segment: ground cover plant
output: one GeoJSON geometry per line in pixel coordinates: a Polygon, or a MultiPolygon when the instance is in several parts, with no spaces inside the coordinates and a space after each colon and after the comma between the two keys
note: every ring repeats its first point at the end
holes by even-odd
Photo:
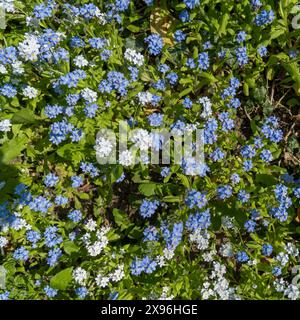
{"type": "MultiPolygon", "coordinates": [[[[299,299],[300,176],[299,121],[300,90],[299,49],[300,8],[295,0],[196,0],[170,1],[164,0],[60,1],[0,1],[1,17],[0,54],[0,299],[299,299]],[[204,162],[199,163],[192,157],[182,153],[179,164],[174,162],[175,152],[171,153],[171,164],[153,163],[147,149],[161,151],[165,139],[158,129],[163,129],[177,136],[202,129],[204,148],[204,162]],[[140,163],[135,163],[131,149],[116,153],[118,162],[105,164],[100,162],[114,152],[114,143],[100,130],[111,129],[119,139],[119,125],[122,120],[130,131],[129,144],[139,147],[140,163]]],[[[193,142],[193,151],[197,150],[197,142],[193,142]]]]}

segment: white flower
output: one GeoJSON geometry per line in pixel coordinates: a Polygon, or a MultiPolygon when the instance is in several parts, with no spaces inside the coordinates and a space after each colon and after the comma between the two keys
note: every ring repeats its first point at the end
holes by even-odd
{"type": "Polygon", "coordinates": [[[254,266],[257,265],[258,261],[255,259],[254,260],[250,260],[246,263],[250,266],[254,266]]]}
{"type": "Polygon", "coordinates": [[[129,150],[124,150],[126,151],[121,152],[119,156],[119,163],[124,166],[129,166],[134,164],[134,158],[132,154],[129,150]]]}
{"type": "Polygon", "coordinates": [[[26,86],[23,90],[23,95],[31,99],[32,99],[36,98],[38,94],[38,90],[30,86],[26,86]]]}
{"type": "Polygon", "coordinates": [[[175,255],[174,250],[166,248],[163,250],[164,258],[167,260],[171,260],[174,256],[175,255]]]}
{"type": "Polygon", "coordinates": [[[207,118],[212,115],[212,110],[211,108],[212,104],[209,98],[207,97],[203,97],[198,99],[198,103],[202,105],[203,106],[203,110],[201,116],[201,117],[206,118],[207,118]]]}
{"type": "Polygon", "coordinates": [[[212,250],[213,251],[203,253],[203,257],[202,255],[204,261],[207,262],[212,262],[216,253],[216,251],[212,250]]]}
{"type": "Polygon", "coordinates": [[[97,92],[94,91],[88,88],[86,88],[81,91],[81,95],[87,102],[92,103],[97,101],[97,92]]]}
{"type": "Polygon", "coordinates": [[[86,59],[85,58],[83,55],[79,55],[75,57],[73,61],[76,66],[80,68],[83,67],[87,66],[88,64],[88,60],[86,59]]]}
{"type": "Polygon", "coordinates": [[[87,246],[88,253],[92,256],[97,256],[102,252],[103,248],[107,245],[108,241],[108,240],[105,242],[101,241],[97,241],[92,244],[87,246]]]}
{"type": "Polygon", "coordinates": [[[174,299],[174,295],[172,295],[168,296],[168,291],[171,289],[168,287],[163,287],[161,296],[160,296],[159,300],[172,300],[174,299]]]}
{"type": "Polygon", "coordinates": [[[299,255],[299,251],[297,247],[292,243],[288,243],[285,245],[285,249],[287,253],[291,256],[296,257],[299,255]]]}
{"type": "Polygon", "coordinates": [[[158,255],[155,259],[157,263],[158,266],[161,267],[162,267],[166,265],[166,261],[164,257],[165,256],[158,255]]]}
{"type": "Polygon", "coordinates": [[[190,241],[195,243],[196,244],[198,249],[200,250],[204,250],[208,248],[209,244],[210,235],[205,231],[204,232],[199,229],[196,229],[189,237],[190,241]]]}
{"type": "Polygon", "coordinates": [[[112,143],[108,140],[102,137],[98,137],[96,140],[96,144],[94,148],[96,152],[96,156],[100,157],[100,158],[109,156],[113,148],[113,147],[112,143]]]}
{"type": "Polygon", "coordinates": [[[93,219],[89,219],[86,223],[85,226],[87,230],[91,231],[95,231],[97,226],[96,220],[95,222],[93,219]]]}
{"type": "Polygon", "coordinates": [[[286,281],[285,282],[282,278],[280,279],[275,279],[274,283],[274,287],[277,292],[284,292],[285,289],[287,284],[286,281]]]}
{"type": "Polygon", "coordinates": [[[9,119],[5,119],[1,121],[0,122],[0,132],[7,132],[11,130],[11,123],[9,119]]]}
{"type": "Polygon", "coordinates": [[[102,13],[99,9],[100,8],[97,8],[95,13],[94,13],[97,18],[98,18],[99,22],[101,25],[105,25],[107,22],[106,18],[106,14],[102,13]]]}
{"type": "Polygon", "coordinates": [[[233,252],[232,247],[230,243],[226,243],[222,244],[219,250],[220,255],[224,257],[233,257],[234,253],[233,252]]]}
{"type": "Polygon", "coordinates": [[[120,265],[110,277],[111,279],[111,281],[116,282],[122,280],[125,275],[124,270],[124,265],[120,265]]]}
{"type": "Polygon", "coordinates": [[[152,143],[152,138],[148,131],[143,129],[138,129],[131,132],[131,136],[130,139],[133,143],[134,141],[135,146],[141,150],[148,150],[152,143]]]}
{"type": "Polygon", "coordinates": [[[153,96],[150,92],[146,91],[148,92],[139,92],[137,95],[137,96],[139,100],[139,101],[143,106],[152,102],[153,96]]]}
{"type": "Polygon", "coordinates": [[[15,11],[14,4],[14,0],[0,0],[0,8],[1,8],[8,12],[13,12],[15,11]]]}
{"type": "Polygon", "coordinates": [[[4,236],[0,236],[0,248],[1,248],[5,247],[8,243],[8,241],[4,236]]]}
{"type": "Polygon", "coordinates": [[[20,43],[19,42],[18,48],[20,56],[26,61],[36,61],[39,53],[40,53],[40,45],[36,36],[28,34],[25,34],[25,40],[20,43]]]}
{"type": "Polygon", "coordinates": [[[275,259],[283,266],[284,266],[289,262],[289,258],[288,254],[283,253],[285,252],[280,252],[276,257],[275,259]]]}
{"type": "Polygon", "coordinates": [[[86,271],[82,268],[81,267],[77,267],[77,268],[73,270],[73,275],[74,281],[81,285],[84,285],[88,277],[88,275],[87,271],[86,271]]]}
{"type": "Polygon", "coordinates": [[[300,294],[298,287],[294,285],[291,284],[285,289],[284,294],[284,295],[288,298],[292,300],[297,300],[300,294]]]}
{"type": "MultiPolygon", "coordinates": [[[[25,219],[21,218],[16,218],[11,224],[11,228],[17,231],[18,231],[24,228],[24,229],[29,230],[31,229],[31,226],[27,223],[25,219]]],[[[16,213],[15,216],[17,216],[16,213]]]]}
{"type": "Polygon", "coordinates": [[[138,66],[142,66],[144,63],[144,56],[136,51],[136,50],[128,48],[125,52],[124,55],[125,59],[134,64],[138,66]]]}
{"type": "Polygon", "coordinates": [[[7,71],[4,65],[0,64],[0,74],[6,74],[7,72],[7,71]]]}
{"type": "Polygon", "coordinates": [[[226,216],[222,216],[221,218],[222,224],[225,228],[230,229],[234,228],[234,218],[232,217],[226,216]]]}
{"type": "Polygon", "coordinates": [[[101,287],[101,288],[105,288],[108,284],[110,279],[109,278],[109,277],[102,276],[101,274],[98,274],[95,280],[97,285],[101,287]]]}
{"type": "Polygon", "coordinates": [[[24,71],[23,63],[20,61],[14,61],[16,62],[12,63],[12,65],[11,65],[13,70],[12,70],[14,74],[19,75],[23,74],[25,70],[24,71]]]}

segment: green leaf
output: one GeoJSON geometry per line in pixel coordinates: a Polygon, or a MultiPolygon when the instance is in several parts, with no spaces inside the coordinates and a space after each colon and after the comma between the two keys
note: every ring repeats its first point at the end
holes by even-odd
{"type": "Polygon", "coordinates": [[[147,196],[151,196],[155,194],[156,184],[154,183],[144,183],[139,185],[139,190],[143,195],[147,196]]]}
{"type": "Polygon", "coordinates": [[[222,16],[221,21],[221,22],[218,32],[219,36],[220,35],[224,34],[225,36],[226,32],[227,26],[230,16],[228,13],[226,13],[222,16]]]}
{"type": "Polygon", "coordinates": [[[12,160],[21,154],[22,151],[26,148],[27,138],[25,137],[18,137],[16,138],[8,141],[4,143],[2,147],[0,149],[0,162],[7,164],[12,160]]]}
{"type": "Polygon", "coordinates": [[[15,112],[11,120],[12,124],[30,124],[35,122],[36,121],[35,117],[34,112],[28,109],[23,109],[19,111],[15,112]]]}
{"type": "Polygon", "coordinates": [[[170,196],[165,196],[163,199],[164,202],[181,202],[182,200],[183,199],[179,196],[168,195],[170,196]]]}
{"type": "Polygon", "coordinates": [[[51,278],[50,283],[51,287],[52,287],[55,289],[61,290],[65,290],[68,286],[72,280],[72,273],[73,267],[69,267],[71,268],[67,268],[59,272],[53,277],[51,278]]]}
{"type": "Polygon", "coordinates": [[[64,243],[64,251],[69,255],[70,255],[75,252],[78,252],[79,251],[79,247],[73,242],[71,241],[67,241],[65,242],[64,243]]]}
{"type": "Polygon", "coordinates": [[[262,185],[269,186],[273,185],[277,183],[276,179],[271,175],[265,174],[257,174],[255,180],[257,182],[261,183],[262,185]]]}
{"type": "Polygon", "coordinates": [[[139,32],[140,31],[140,27],[133,25],[128,25],[127,28],[129,31],[134,32],[139,32]]]}
{"type": "Polygon", "coordinates": [[[127,214],[124,212],[118,209],[114,208],[113,210],[113,214],[115,222],[122,230],[124,230],[126,229],[132,224],[127,214]]]}
{"type": "Polygon", "coordinates": [[[112,183],[119,179],[122,175],[123,171],[123,167],[121,165],[118,165],[114,166],[111,172],[111,181],[112,183]]]}

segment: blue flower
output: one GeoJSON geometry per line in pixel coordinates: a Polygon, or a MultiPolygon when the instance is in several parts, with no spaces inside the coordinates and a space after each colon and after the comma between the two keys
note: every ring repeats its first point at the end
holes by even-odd
{"type": "Polygon", "coordinates": [[[121,96],[123,96],[127,94],[127,88],[129,84],[129,82],[125,77],[123,73],[115,71],[110,71],[107,75],[107,79],[101,81],[98,88],[99,88],[100,92],[105,93],[110,93],[114,90],[118,92],[121,96]]]}
{"type": "Polygon", "coordinates": [[[55,204],[58,205],[64,205],[68,203],[68,198],[60,195],[59,195],[57,196],[56,196],[55,200],[55,204]]]}
{"type": "Polygon", "coordinates": [[[55,249],[51,249],[48,253],[48,256],[46,260],[48,265],[51,267],[55,266],[58,262],[58,260],[62,255],[62,250],[59,248],[53,248],[55,249]]]}
{"type": "Polygon", "coordinates": [[[68,218],[74,222],[77,223],[81,221],[82,219],[82,214],[80,210],[74,210],[72,211],[68,214],[68,218]]]}
{"type": "Polygon", "coordinates": [[[234,184],[232,185],[235,185],[239,183],[240,181],[240,177],[237,173],[233,173],[235,174],[232,174],[230,178],[232,183],[234,184]]]}
{"type": "Polygon", "coordinates": [[[261,159],[266,162],[270,162],[274,159],[273,158],[272,154],[270,150],[265,149],[261,151],[260,157],[261,159]]]}
{"type": "Polygon", "coordinates": [[[21,246],[21,247],[15,250],[13,254],[13,258],[16,260],[23,261],[25,261],[29,259],[29,251],[23,246],[21,246]]]}
{"type": "Polygon", "coordinates": [[[273,250],[273,249],[272,245],[268,244],[263,244],[262,249],[262,254],[266,256],[270,256],[272,254],[273,250]]]}
{"type": "Polygon", "coordinates": [[[217,148],[210,154],[210,158],[215,162],[222,160],[224,158],[225,154],[219,147],[217,148]]]}
{"type": "Polygon", "coordinates": [[[61,236],[57,235],[57,232],[58,230],[56,226],[51,226],[53,227],[47,227],[44,233],[45,243],[46,246],[50,248],[55,246],[61,243],[62,243],[63,240],[61,236]]]}
{"type": "Polygon", "coordinates": [[[253,164],[251,160],[245,160],[243,163],[243,168],[245,172],[247,172],[251,170],[253,166],[253,164]]]}
{"type": "Polygon", "coordinates": [[[244,42],[246,39],[247,34],[246,33],[245,31],[240,31],[237,35],[236,39],[238,43],[244,42]]]}
{"type": "Polygon", "coordinates": [[[71,177],[72,185],[73,188],[77,188],[83,185],[83,178],[80,176],[75,175],[71,177]]]}
{"type": "Polygon", "coordinates": [[[5,84],[1,87],[0,88],[0,93],[4,96],[8,98],[12,98],[16,96],[17,95],[17,91],[15,87],[13,85],[9,84],[5,84]]]}
{"type": "Polygon", "coordinates": [[[163,169],[162,167],[161,173],[160,173],[163,178],[164,176],[164,178],[168,176],[170,173],[170,168],[168,167],[164,167],[163,169]]]}
{"type": "Polygon", "coordinates": [[[299,199],[300,197],[300,186],[297,187],[293,189],[293,194],[294,192],[295,197],[299,199]]]}
{"type": "Polygon", "coordinates": [[[160,64],[158,67],[158,71],[162,73],[166,73],[166,72],[170,71],[170,67],[168,65],[164,64],[160,64]]]}
{"type": "Polygon", "coordinates": [[[221,112],[218,117],[221,122],[222,126],[222,131],[227,132],[233,129],[235,125],[234,120],[230,118],[230,116],[228,112],[221,112]]]}
{"type": "Polygon", "coordinates": [[[47,297],[52,298],[56,296],[58,292],[59,291],[53,288],[48,285],[44,287],[44,291],[47,297]]]}
{"type": "Polygon", "coordinates": [[[132,262],[130,266],[131,274],[135,275],[139,275],[143,272],[149,274],[156,270],[157,263],[153,260],[151,259],[147,256],[145,256],[142,260],[137,258],[132,262]]]}
{"type": "Polygon", "coordinates": [[[35,248],[36,248],[36,244],[41,238],[41,236],[39,232],[34,230],[29,230],[28,232],[27,230],[26,236],[27,240],[32,243],[32,247],[35,248]]]}
{"type": "Polygon", "coordinates": [[[93,178],[99,176],[99,170],[91,163],[85,162],[81,162],[80,167],[83,172],[90,175],[93,178]]]}
{"type": "Polygon", "coordinates": [[[155,56],[160,54],[163,48],[163,40],[160,35],[156,34],[152,34],[150,35],[144,39],[145,43],[149,44],[148,45],[148,49],[150,54],[155,56]]]}
{"type": "Polygon", "coordinates": [[[85,287],[80,287],[75,290],[75,291],[78,297],[82,299],[84,299],[89,293],[87,288],[85,287]]]}
{"type": "Polygon", "coordinates": [[[0,63],[4,65],[10,64],[14,63],[17,59],[17,52],[16,48],[12,46],[9,46],[2,49],[0,49],[0,63]]]}
{"type": "Polygon", "coordinates": [[[218,197],[222,200],[224,200],[231,197],[232,193],[232,187],[228,185],[223,185],[225,186],[219,186],[217,189],[217,193],[218,197]]]}
{"type": "Polygon", "coordinates": [[[45,177],[44,182],[45,186],[48,187],[53,187],[58,183],[59,179],[55,174],[51,173],[50,173],[45,177]]]}
{"type": "Polygon", "coordinates": [[[183,102],[184,107],[187,109],[188,109],[192,108],[193,104],[192,100],[188,97],[186,97],[183,102]]]}
{"type": "Polygon", "coordinates": [[[35,198],[29,203],[29,208],[35,212],[47,213],[47,212],[52,206],[52,205],[51,201],[42,196],[39,196],[35,198]]]}
{"type": "Polygon", "coordinates": [[[209,209],[206,210],[202,212],[199,212],[193,215],[194,214],[189,215],[188,219],[186,222],[186,226],[189,231],[193,232],[197,230],[201,230],[206,229],[211,225],[211,218],[209,209]]]}
{"type": "Polygon", "coordinates": [[[140,215],[144,218],[148,218],[152,216],[154,214],[158,207],[160,203],[157,200],[151,201],[144,199],[140,207],[140,215]]]}
{"type": "Polygon", "coordinates": [[[166,77],[169,81],[169,82],[171,85],[175,85],[176,84],[178,80],[178,75],[174,72],[169,73],[166,77]]]}
{"type": "Polygon", "coordinates": [[[279,266],[275,266],[272,271],[272,274],[276,277],[278,277],[282,274],[282,270],[279,266]]]}
{"type": "Polygon", "coordinates": [[[249,259],[249,258],[246,252],[244,251],[240,251],[236,254],[236,258],[238,262],[243,263],[248,261],[249,259]]]}
{"type": "Polygon", "coordinates": [[[186,38],[186,36],[183,31],[179,30],[177,30],[176,32],[175,30],[174,36],[174,40],[177,42],[181,42],[185,40],[186,38]]]}
{"type": "Polygon", "coordinates": [[[196,208],[200,209],[207,205],[208,202],[205,193],[202,193],[196,190],[190,190],[188,193],[187,197],[185,198],[185,202],[187,206],[191,209],[196,207],[196,208]]]}
{"type": "Polygon", "coordinates": [[[239,201],[242,201],[240,202],[244,203],[248,202],[250,198],[250,194],[248,193],[244,190],[239,190],[237,197],[239,201]]]}
{"type": "Polygon", "coordinates": [[[150,125],[154,127],[158,127],[162,125],[163,121],[163,119],[164,115],[159,113],[152,113],[152,114],[148,116],[148,121],[150,125]]]}
{"type": "Polygon", "coordinates": [[[249,220],[245,222],[244,226],[247,231],[247,232],[251,233],[255,232],[256,225],[257,225],[255,221],[251,220],[249,220]]]}
{"type": "Polygon", "coordinates": [[[117,11],[121,11],[122,12],[128,9],[130,2],[130,0],[116,0],[115,2],[115,6],[117,11]]]}
{"type": "Polygon", "coordinates": [[[180,20],[185,23],[186,22],[190,21],[190,15],[188,11],[186,10],[184,10],[180,12],[179,17],[180,20]]]}
{"type": "Polygon", "coordinates": [[[206,70],[208,69],[210,64],[209,60],[209,56],[207,52],[203,52],[198,55],[198,67],[202,70],[206,70]]]}
{"type": "Polygon", "coordinates": [[[273,10],[268,10],[270,11],[264,10],[262,10],[261,13],[257,14],[255,18],[255,22],[257,26],[261,26],[266,25],[272,23],[272,22],[275,18],[275,16],[273,10]]]}
{"type": "Polygon", "coordinates": [[[159,235],[157,229],[153,226],[146,228],[143,233],[144,237],[144,242],[149,241],[158,241],[159,237],[159,235]]]}
{"type": "Polygon", "coordinates": [[[263,57],[267,55],[268,53],[268,51],[266,47],[264,46],[260,46],[257,50],[257,51],[261,57],[263,57]]]}
{"type": "Polygon", "coordinates": [[[97,104],[87,104],[85,108],[84,109],[85,115],[89,118],[94,118],[96,115],[96,113],[98,109],[99,108],[97,104]]]}
{"type": "Polygon", "coordinates": [[[235,50],[236,57],[239,65],[239,66],[243,66],[248,63],[249,59],[247,53],[247,48],[245,47],[240,47],[235,50]]]}
{"type": "Polygon", "coordinates": [[[200,0],[183,0],[184,4],[185,2],[186,7],[190,9],[194,9],[195,7],[200,5],[200,0]]]}

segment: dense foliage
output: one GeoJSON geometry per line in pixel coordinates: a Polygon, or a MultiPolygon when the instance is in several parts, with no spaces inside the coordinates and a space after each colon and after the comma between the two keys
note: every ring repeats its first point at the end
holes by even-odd
{"type": "Polygon", "coordinates": [[[1,277],[6,279],[0,290],[1,299],[299,299],[300,293],[295,278],[299,261],[300,216],[299,211],[300,184],[299,175],[299,113],[300,77],[299,30],[291,25],[300,10],[296,0],[178,0],[52,1],[0,1],[0,7],[5,9],[5,25],[0,35],[0,249],[1,277]],[[149,133],[154,129],[164,128],[179,136],[196,129],[204,129],[205,164],[196,163],[192,157],[183,157],[180,164],[152,164],[149,157],[143,156],[141,163],[134,164],[130,151],[119,152],[118,163],[104,165],[98,160],[112,153],[113,143],[97,132],[103,128],[112,129],[117,133],[120,119],[126,121],[131,129],[138,128],[129,139],[142,150],[148,150],[150,146],[160,149],[163,143],[160,134],[149,133]]]}

